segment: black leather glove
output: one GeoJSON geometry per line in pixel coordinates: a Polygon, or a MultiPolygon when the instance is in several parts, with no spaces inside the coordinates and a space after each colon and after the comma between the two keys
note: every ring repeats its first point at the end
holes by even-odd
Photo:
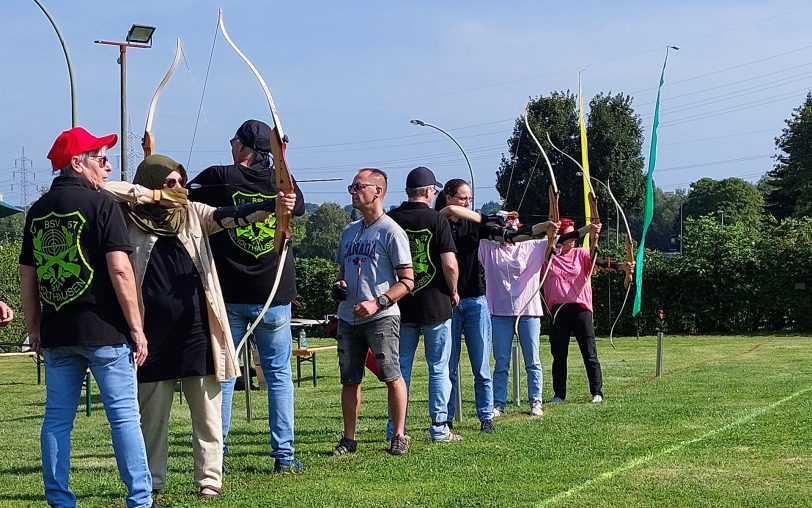
{"type": "Polygon", "coordinates": [[[333,299],[339,302],[347,299],[348,292],[346,287],[341,287],[337,281],[332,287],[331,292],[333,299]]]}

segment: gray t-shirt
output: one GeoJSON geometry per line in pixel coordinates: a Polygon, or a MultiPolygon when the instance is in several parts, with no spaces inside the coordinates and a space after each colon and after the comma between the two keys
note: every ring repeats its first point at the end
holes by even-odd
{"type": "Polygon", "coordinates": [[[356,318],[353,313],[354,306],[363,301],[375,299],[385,292],[397,282],[395,266],[411,265],[411,255],[407,235],[389,216],[383,215],[367,228],[361,220],[351,223],[343,230],[339,247],[335,261],[344,268],[344,274],[348,291],[347,299],[339,304],[337,317],[351,324],[359,324],[379,319],[389,315],[399,316],[399,310],[396,304],[365,318],[356,318]]]}

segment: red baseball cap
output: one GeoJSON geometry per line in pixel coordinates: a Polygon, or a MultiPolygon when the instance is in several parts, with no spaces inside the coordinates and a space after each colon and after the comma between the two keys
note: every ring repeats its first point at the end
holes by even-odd
{"type": "Polygon", "coordinates": [[[69,164],[72,157],[84,153],[97,150],[103,147],[112,148],[117,142],[118,138],[117,134],[112,134],[98,138],[93,135],[81,127],[74,127],[61,133],[55,141],[47,156],[52,163],[52,167],[54,171],[60,170],[69,164]]]}

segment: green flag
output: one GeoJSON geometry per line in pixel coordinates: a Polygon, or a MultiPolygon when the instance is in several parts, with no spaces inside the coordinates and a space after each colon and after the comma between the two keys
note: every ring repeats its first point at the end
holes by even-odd
{"type": "Polygon", "coordinates": [[[666,67],[668,55],[668,49],[679,49],[675,47],[667,48],[659,82],[656,100],[648,165],[646,188],[646,197],[644,213],[644,220],[642,233],[636,257],[635,275],[636,293],[633,308],[633,316],[637,316],[640,312],[641,306],[644,250],[645,240],[647,232],[653,217],[654,207],[653,184],[653,175],[655,168],[656,161],[657,131],[659,123],[659,115],[661,88],[664,82],[664,75],[666,67]]]}

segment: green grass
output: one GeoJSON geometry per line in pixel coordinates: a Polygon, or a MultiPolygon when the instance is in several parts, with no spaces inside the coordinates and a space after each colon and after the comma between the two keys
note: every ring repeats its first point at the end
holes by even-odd
{"type": "MultiPolygon", "coordinates": [[[[591,406],[582,365],[574,342],[570,349],[569,401],[564,405],[546,406],[543,418],[529,418],[527,405],[508,407],[509,414],[495,421],[496,434],[480,435],[474,412],[470,369],[464,367],[464,420],[455,427],[466,439],[458,444],[430,444],[428,430],[425,362],[417,361],[409,422],[412,445],[408,456],[394,458],[385,453],[384,430],[386,417],[384,385],[372,379],[365,384],[358,454],[337,459],[329,455],[341,432],[336,352],[320,353],[318,388],[306,380],[296,390],[296,448],[307,469],[299,475],[274,475],[268,454],[267,405],[263,392],[254,398],[254,422],[246,423],[244,397],[237,394],[223,498],[203,503],[196,499],[193,481],[188,408],[175,402],[172,415],[168,488],[161,500],[173,506],[536,506],[812,506],[812,340],[808,337],[666,337],[663,378],[654,380],[655,339],[649,338],[619,340],[614,351],[606,340],[598,340],[604,375],[605,404],[591,406]]],[[[38,439],[45,387],[35,385],[35,368],[29,359],[1,359],[0,366],[0,507],[43,505],[38,439]]],[[[72,485],[83,506],[123,506],[124,489],[116,474],[105,417],[96,395],[91,418],[85,417],[83,404],[77,412],[72,465],[72,485]]],[[[541,345],[545,379],[544,397],[549,399],[549,347],[541,345]]]]}

